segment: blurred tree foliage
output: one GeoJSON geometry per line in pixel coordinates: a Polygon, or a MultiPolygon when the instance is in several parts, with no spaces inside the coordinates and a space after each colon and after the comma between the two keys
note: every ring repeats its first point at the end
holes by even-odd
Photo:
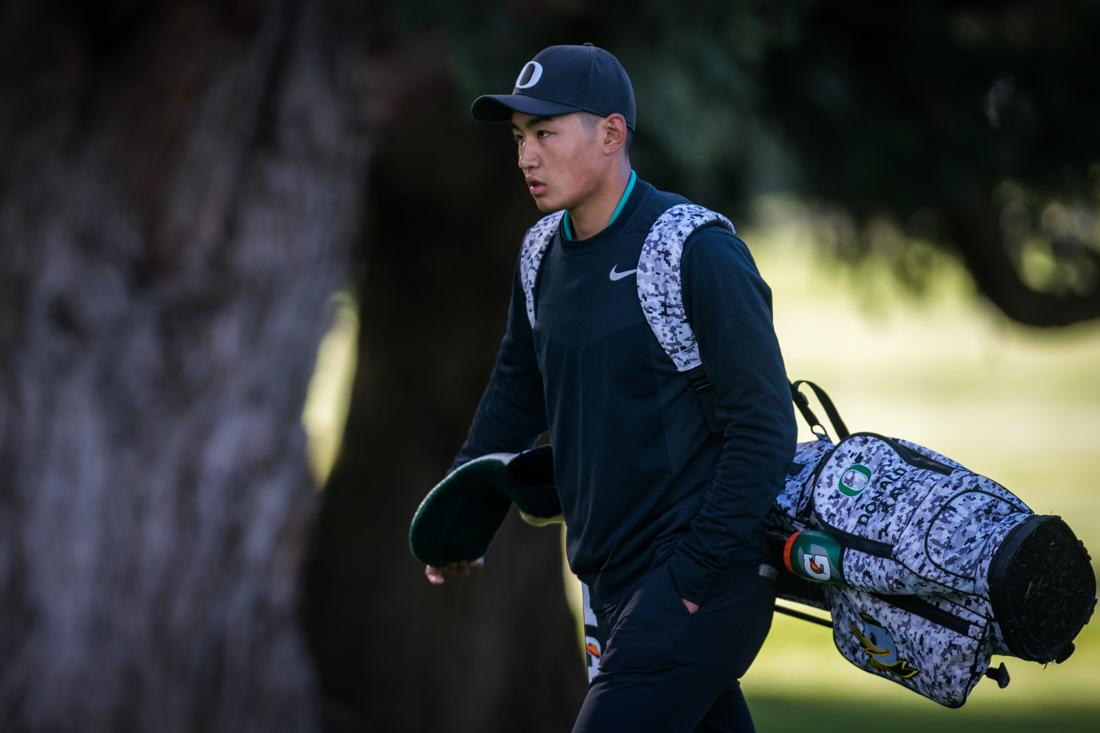
{"type": "Polygon", "coordinates": [[[637,93],[640,114],[635,164],[650,180],[738,214],[749,195],[779,191],[794,192],[840,216],[841,227],[824,239],[842,259],[888,256],[904,281],[917,286],[935,272],[892,233],[929,242],[960,256],[980,291],[1011,319],[1037,326],[1060,326],[1100,316],[1100,142],[1100,102],[1093,91],[1100,53],[1093,39],[1100,28],[1100,2],[1075,0],[1054,5],[1036,0],[998,3],[938,1],[901,6],[865,1],[830,3],[809,0],[608,3],[518,0],[514,2],[423,3],[398,6],[394,22],[406,33],[443,35],[461,104],[487,90],[506,91],[523,62],[546,44],[590,40],[615,52],[630,71],[637,93]]]}
{"type": "MultiPolygon", "coordinates": [[[[1100,64],[1095,35],[1100,25],[1100,2],[916,3],[899,7],[863,2],[823,4],[807,15],[799,43],[777,48],[770,54],[759,81],[767,86],[766,114],[782,131],[800,165],[800,192],[844,208],[860,223],[884,218],[908,236],[924,239],[960,254],[980,291],[1010,318],[1031,325],[1055,327],[1100,316],[1100,148],[1095,131],[1100,128],[1100,102],[1095,93],[1095,70],[1100,64]]],[[[865,227],[862,236],[843,240],[842,253],[852,256],[892,250],[898,263],[915,263],[865,227]]],[[[919,269],[909,277],[931,276],[919,269]]]]}

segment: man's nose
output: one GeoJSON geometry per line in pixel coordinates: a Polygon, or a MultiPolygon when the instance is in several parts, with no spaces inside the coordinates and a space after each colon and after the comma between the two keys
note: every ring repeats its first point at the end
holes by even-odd
{"type": "Polygon", "coordinates": [[[524,143],[519,144],[518,161],[518,167],[524,170],[537,166],[537,157],[534,152],[524,143]]]}

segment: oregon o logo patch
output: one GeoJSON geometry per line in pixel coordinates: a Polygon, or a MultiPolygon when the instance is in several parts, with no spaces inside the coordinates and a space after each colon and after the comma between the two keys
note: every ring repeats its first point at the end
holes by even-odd
{"type": "Polygon", "coordinates": [[[539,81],[543,73],[543,67],[538,61],[529,61],[524,66],[517,78],[514,86],[516,90],[528,89],[536,85],[539,81]]]}
{"type": "Polygon", "coordinates": [[[838,490],[843,494],[850,497],[854,497],[860,494],[870,483],[872,472],[868,467],[857,463],[848,467],[841,475],[838,486],[838,490]]]}

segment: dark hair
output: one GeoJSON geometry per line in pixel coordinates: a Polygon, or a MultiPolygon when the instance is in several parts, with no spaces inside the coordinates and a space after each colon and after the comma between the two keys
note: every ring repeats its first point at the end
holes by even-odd
{"type": "MultiPolygon", "coordinates": [[[[591,131],[595,129],[599,121],[606,118],[597,114],[584,111],[577,113],[580,114],[582,123],[587,130],[591,131]]],[[[633,142],[634,132],[627,126],[627,131],[626,142],[623,150],[628,152],[633,142]]]]}

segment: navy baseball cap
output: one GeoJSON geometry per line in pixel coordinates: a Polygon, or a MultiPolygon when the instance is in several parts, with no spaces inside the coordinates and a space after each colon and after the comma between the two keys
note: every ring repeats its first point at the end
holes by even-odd
{"type": "Polygon", "coordinates": [[[511,94],[485,95],[479,97],[472,103],[471,112],[476,120],[490,122],[508,121],[514,111],[537,116],[554,116],[583,111],[605,117],[615,113],[622,114],[630,130],[634,132],[636,117],[635,97],[630,80],[618,59],[606,50],[587,43],[583,45],[556,45],[542,50],[521,69],[511,94]]]}

